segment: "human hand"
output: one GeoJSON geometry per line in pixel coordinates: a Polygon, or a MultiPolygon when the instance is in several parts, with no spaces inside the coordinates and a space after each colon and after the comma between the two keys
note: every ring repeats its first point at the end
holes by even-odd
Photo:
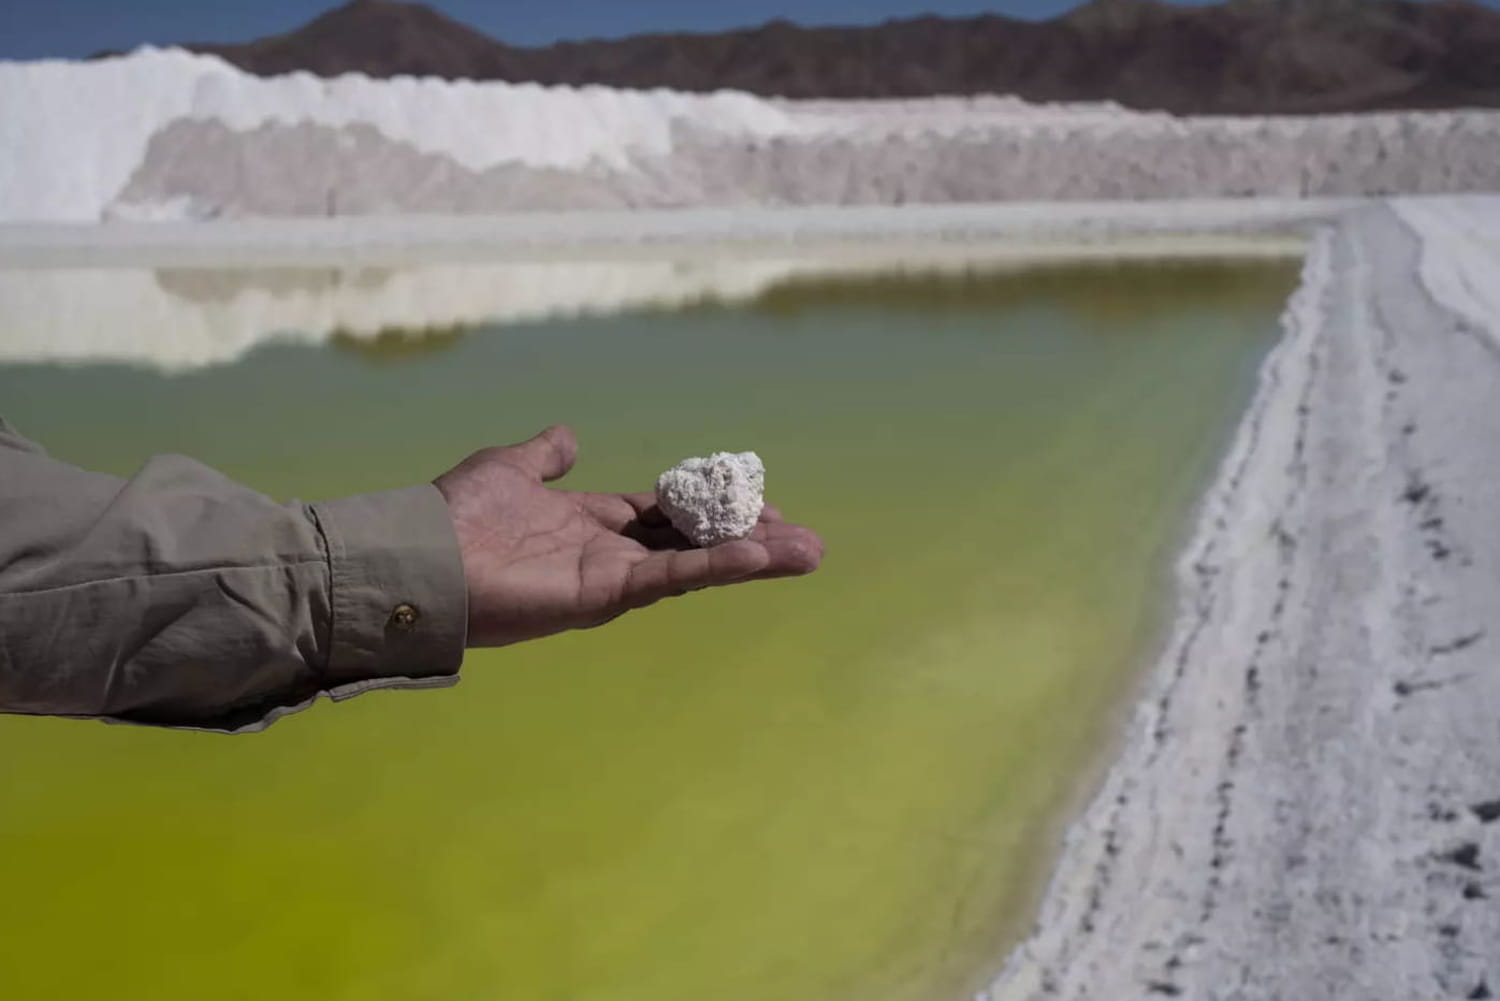
{"type": "Polygon", "coordinates": [[[574,465],[578,447],[572,430],[555,425],[523,444],[481,450],[434,482],[448,503],[462,554],[469,597],[469,647],[501,646],[565,631],[602,625],[625,613],[686,592],[734,583],[807,574],[818,568],[823,552],[822,540],[811,530],[784,522],[775,508],[767,505],[750,539],[694,550],[656,507],[654,494],[581,493],[545,487],[544,483],[563,477],[574,465]]]}

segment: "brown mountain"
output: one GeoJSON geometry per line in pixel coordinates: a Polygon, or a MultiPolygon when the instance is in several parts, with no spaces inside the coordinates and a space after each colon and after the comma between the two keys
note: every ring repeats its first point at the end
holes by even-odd
{"type": "Polygon", "coordinates": [[[1464,0],[1235,0],[1213,7],[1179,7],[1153,0],[1097,0],[1051,21],[1030,22],[992,15],[963,19],[923,17],[866,27],[807,28],[784,22],[717,34],[659,34],[527,48],[508,46],[420,4],[355,0],[290,33],[239,45],[195,45],[261,76],[303,70],[326,76],[355,71],[382,78],[399,74],[706,91],[725,87],[788,97],[906,97],[945,94],[1006,93],[1033,100],[1114,100],[1130,106],[1186,113],[1302,113],[1413,107],[1500,106],[1500,13],[1464,0]]]}

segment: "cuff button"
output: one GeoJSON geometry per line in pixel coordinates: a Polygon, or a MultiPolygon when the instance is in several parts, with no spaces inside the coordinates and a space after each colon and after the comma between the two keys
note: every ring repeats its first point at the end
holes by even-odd
{"type": "Polygon", "coordinates": [[[398,605],[393,609],[390,620],[391,627],[402,632],[410,632],[415,628],[420,616],[418,610],[411,604],[404,603],[398,605]]]}

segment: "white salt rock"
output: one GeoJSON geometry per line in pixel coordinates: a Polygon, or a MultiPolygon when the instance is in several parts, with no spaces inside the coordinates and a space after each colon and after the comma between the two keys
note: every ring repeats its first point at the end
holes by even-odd
{"type": "Polygon", "coordinates": [[[764,464],[755,452],[734,453],[718,452],[706,458],[696,457],[685,460],[659,477],[656,494],[658,505],[676,529],[696,545],[706,547],[748,537],[758,521],[764,505],[764,464]]]}

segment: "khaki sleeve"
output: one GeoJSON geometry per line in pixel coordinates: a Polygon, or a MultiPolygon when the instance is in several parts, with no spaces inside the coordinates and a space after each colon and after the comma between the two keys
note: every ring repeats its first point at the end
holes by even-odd
{"type": "Polygon", "coordinates": [[[314,504],[280,505],[185,457],[153,458],[130,480],[86,472],[52,459],[0,421],[0,712],[78,717],[229,732],[254,732],[326,695],[338,701],[377,688],[439,688],[456,682],[466,640],[467,597],[460,555],[444,499],[429,485],[314,504]]]}

